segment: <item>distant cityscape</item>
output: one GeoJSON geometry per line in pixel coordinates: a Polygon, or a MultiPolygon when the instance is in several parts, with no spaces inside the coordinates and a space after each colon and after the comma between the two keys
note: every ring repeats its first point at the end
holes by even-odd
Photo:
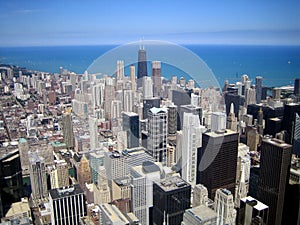
{"type": "Polygon", "coordinates": [[[295,78],[294,86],[272,88],[264,86],[264,78],[260,76],[251,79],[247,74],[242,75],[239,82],[233,83],[226,81],[219,87],[202,87],[193,78],[189,79],[175,75],[168,79],[162,78],[162,61],[147,62],[147,51],[142,46],[136,49],[137,63],[129,66],[129,74],[125,74],[126,63],[121,58],[115,61],[116,68],[113,76],[87,73],[77,74],[61,67],[58,73],[48,73],[6,64],[0,65],[0,180],[0,224],[75,225],[148,225],[265,225],[300,224],[300,78],[295,78]]]}

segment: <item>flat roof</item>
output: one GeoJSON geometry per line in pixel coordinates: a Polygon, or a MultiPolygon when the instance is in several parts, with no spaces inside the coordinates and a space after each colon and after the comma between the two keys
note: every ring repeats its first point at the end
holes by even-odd
{"type": "Polygon", "coordinates": [[[24,201],[12,203],[11,207],[10,208],[6,214],[5,217],[10,217],[25,213],[30,212],[30,208],[29,205],[28,200],[26,201],[24,201]]]}
{"type": "Polygon", "coordinates": [[[187,210],[187,212],[188,212],[198,219],[198,220],[203,221],[210,220],[216,218],[217,218],[217,213],[215,211],[208,207],[204,205],[200,205],[200,206],[195,207],[187,210]]]}
{"type": "Polygon", "coordinates": [[[207,135],[213,137],[219,137],[235,134],[236,134],[238,133],[234,131],[229,129],[223,129],[225,130],[221,130],[210,132],[204,133],[207,135]]]}
{"type": "Polygon", "coordinates": [[[256,201],[256,205],[252,207],[259,211],[269,208],[269,207],[256,199],[250,196],[248,196],[246,197],[241,199],[241,201],[242,201],[246,203],[248,201],[256,201]]]}
{"type": "Polygon", "coordinates": [[[186,181],[181,178],[177,176],[172,176],[174,177],[169,177],[159,182],[154,182],[159,186],[165,191],[170,191],[182,188],[183,187],[187,187],[191,185],[186,182],[186,181]]]}
{"type": "Polygon", "coordinates": [[[50,190],[49,193],[51,195],[52,199],[57,199],[66,197],[70,195],[74,195],[83,194],[83,191],[79,184],[74,184],[76,185],[65,187],[53,189],[50,190]]]}

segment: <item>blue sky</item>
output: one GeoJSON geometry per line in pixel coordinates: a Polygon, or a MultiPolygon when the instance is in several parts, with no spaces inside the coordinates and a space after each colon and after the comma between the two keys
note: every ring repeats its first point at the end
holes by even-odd
{"type": "Polygon", "coordinates": [[[293,0],[278,1],[272,0],[218,0],[180,0],[164,1],[153,0],[149,1],[137,0],[111,1],[107,0],[65,0],[55,1],[43,0],[11,1],[0,0],[0,46],[28,46],[71,45],[120,44],[138,40],[142,38],[154,40],[164,40],[182,44],[258,44],[281,45],[300,45],[300,0],[293,0]]]}

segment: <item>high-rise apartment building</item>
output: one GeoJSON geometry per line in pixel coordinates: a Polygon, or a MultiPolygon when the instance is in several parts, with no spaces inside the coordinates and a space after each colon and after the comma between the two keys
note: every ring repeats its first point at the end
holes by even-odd
{"type": "Polygon", "coordinates": [[[49,190],[49,200],[51,208],[51,224],[60,225],[80,225],[80,218],[86,215],[86,209],[84,193],[79,184],[75,185],[56,189],[49,190]]]}
{"type": "Polygon", "coordinates": [[[44,159],[36,154],[33,154],[31,158],[29,159],[30,161],[30,179],[32,191],[32,198],[35,199],[39,199],[46,198],[48,195],[47,184],[46,169],[44,159]]]}
{"type": "Polygon", "coordinates": [[[214,209],[218,216],[216,225],[235,225],[236,223],[236,211],[234,207],[234,201],[232,193],[229,190],[225,189],[218,189],[216,192],[215,198],[215,202],[214,209]]]}
{"type": "Polygon", "coordinates": [[[269,206],[269,211],[268,224],[280,225],[282,221],[282,217],[286,185],[288,184],[290,166],[291,162],[292,146],[287,144],[283,141],[276,139],[265,138],[262,142],[261,148],[260,167],[260,171],[257,197],[259,201],[260,201],[269,206]]]}
{"type": "Polygon", "coordinates": [[[207,189],[204,185],[200,184],[196,184],[193,190],[193,207],[197,207],[198,206],[203,205],[207,206],[208,200],[208,193],[207,189]]]}
{"type": "Polygon", "coordinates": [[[145,76],[142,80],[143,80],[143,85],[142,83],[143,91],[143,98],[146,99],[153,98],[153,81],[150,77],[145,76]]]}
{"type": "Polygon", "coordinates": [[[183,219],[183,215],[186,209],[190,208],[191,187],[189,184],[179,177],[174,176],[165,179],[159,182],[154,182],[153,187],[153,225],[169,224],[176,225],[180,225],[183,219]]]}
{"type": "Polygon", "coordinates": [[[90,140],[90,148],[91,150],[95,150],[99,146],[98,141],[98,122],[97,118],[90,116],[89,119],[89,124],[90,140]]]}
{"type": "Polygon", "coordinates": [[[55,160],[55,164],[50,168],[51,172],[50,173],[51,189],[59,188],[67,186],[69,186],[69,176],[68,165],[66,161],[64,160],[55,160]]]}
{"type": "Polygon", "coordinates": [[[153,61],[152,64],[152,71],[153,89],[153,93],[155,97],[160,97],[162,92],[162,86],[161,69],[161,62],[159,61],[153,61]]]}
{"type": "Polygon", "coordinates": [[[62,124],[63,122],[63,131],[64,141],[68,149],[69,148],[74,148],[74,138],[73,129],[72,118],[71,114],[67,113],[63,115],[62,124]]]}
{"type": "Polygon", "coordinates": [[[117,81],[125,79],[124,78],[124,61],[122,60],[118,60],[117,62],[116,77],[117,81]]]}
{"type": "Polygon", "coordinates": [[[132,65],[130,67],[130,76],[131,86],[131,90],[135,92],[137,88],[136,80],[136,76],[135,67],[136,66],[132,65]]]}
{"type": "Polygon", "coordinates": [[[178,113],[177,106],[175,105],[170,105],[172,106],[168,106],[168,134],[171,135],[176,135],[177,129],[177,119],[178,113]]]}
{"type": "Polygon", "coordinates": [[[257,76],[256,79],[255,90],[256,88],[256,103],[259,104],[261,102],[262,98],[262,79],[264,79],[260,76],[257,76]]]}
{"type": "Polygon", "coordinates": [[[200,152],[200,165],[199,169],[200,183],[206,186],[208,190],[208,197],[213,200],[217,189],[221,188],[225,188],[229,190],[234,196],[235,190],[236,174],[238,151],[238,139],[239,135],[235,132],[227,129],[227,130],[212,132],[204,133],[202,136],[202,148],[200,152]]]}
{"type": "Polygon", "coordinates": [[[166,108],[151,108],[148,113],[148,133],[147,146],[147,150],[151,156],[156,160],[154,161],[160,162],[164,165],[166,165],[167,159],[166,160],[167,146],[167,139],[168,117],[168,113],[166,108]]]}
{"type": "Polygon", "coordinates": [[[224,129],[226,129],[226,114],[222,112],[213,112],[211,116],[211,130],[212,132],[224,129]]]}

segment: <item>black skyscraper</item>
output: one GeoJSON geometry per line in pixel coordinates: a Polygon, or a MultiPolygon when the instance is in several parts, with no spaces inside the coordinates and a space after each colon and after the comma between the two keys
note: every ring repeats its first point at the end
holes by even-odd
{"type": "Polygon", "coordinates": [[[123,130],[126,131],[127,135],[127,147],[130,148],[138,147],[139,145],[139,118],[138,114],[131,112],[124,112],[122,116],[123,116],[123,130]]]}
{"type": "Polygon", "coordinates": [[[234,196],[235,190],[235,184],[237,163],[238,147],[238,140],[239,134],[231,130],[226,130],[224,131],[218,131],[214,132],[204,133],[202,137],[202,148],[200,151],[200,167],[197,169],[200,171],[198,175],[200,180],[200,183],[206,186],[208,190],[208,197],[214,200],[215,196],[216,190],[220,188],[225,188],[229,190],[234,196]]]}
{"type": "Polygon", "coordinates": [[[258,189],[258,193],[257,199],[265,204],[269,206],[269,215],[268,224],[277,225],[281,225],[285,193],[285,189],[288,182],[291,160],[292,146],[283,142],[283,141],[276,139],[263,139],[261,147],[260,168],[260,172],[258,189]]]}
{"type": "Polygon", "coordinates": [[[137,88],[142,87],[142,83],[143,77],[147,76],[147,66],[146,51],[143,46],[139,49],[138,54],[138,65],[137,82],[137,88]]]}
{"type": "Polygon", "coordinates": [[[23,193],[22,172],[19,153],[18,149],[11,149],[8,148],[4,149],[0,149],[0,217],[3,217],[7,211],[6,212],[7,207],[9,208],[12,203],[15,202],[20,201],[23,193]]]}
{"type": "Polygon", "coordinates": [[[170,177],[162,181],[153,183],[153,224],[156,225],[169,224],[176,225],[180,225],[183,219],[183,215],[186,209],[190,208],[190,203],[191,187],[189,184],[179,177],[170,177]]]}
{"type": "Polygon", "coordinates": [[[294,84],[294,93],[296,96],[300,96],[300,78],[296,78],[294,84]]]}

